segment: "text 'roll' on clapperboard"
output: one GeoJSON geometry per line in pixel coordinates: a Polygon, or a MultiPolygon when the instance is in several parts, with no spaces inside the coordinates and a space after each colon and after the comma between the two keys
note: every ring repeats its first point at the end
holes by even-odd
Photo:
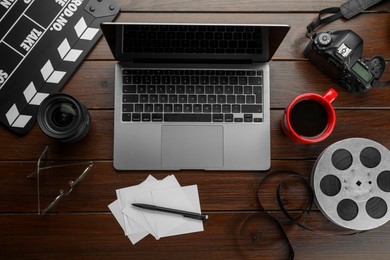
{"type": "Polygon", "coordinates": [[[19,134],[26,134],[34,125],[38,108],[41,103],[48,95],[59,91],[79,66],[82,61],[98,40],[102,34],[100,27],[100,23],[113,21],[119,12],[119,5],[113,0],[0,0],[0,122],[13,132],[19,134]]]}

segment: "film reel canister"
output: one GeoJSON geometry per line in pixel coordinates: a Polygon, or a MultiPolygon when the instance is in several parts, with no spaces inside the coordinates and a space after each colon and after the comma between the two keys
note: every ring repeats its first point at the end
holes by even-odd
{"type": "Polygon", "coordinates": [[[343,227],[356,230],[367,230],[375,228],[385,224],[390,218],[390,153],[388,149],[382,145],[372,140],[361,138],[349,138],[335,143],[326,148],[318,158],[313,168],[311,182],[313,189],[316,202],[323,214],[330,220],[336,224],[343,227]]]}

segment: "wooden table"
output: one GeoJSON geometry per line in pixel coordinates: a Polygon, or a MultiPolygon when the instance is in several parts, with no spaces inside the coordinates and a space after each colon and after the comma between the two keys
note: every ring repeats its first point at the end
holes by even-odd
{"type": "MultiPolygon", "coordinates": [[[[116,172],[112,166],[114,83],[114,61],[105,40],[102,38],[62,91],[75,96],[88,107],[92,120],[90,132],[84,140],[75,144],[60,144],[45,136],[36,125],[28,135],[22,137],[16,136],[3,128],[0,132],[0,212],[0,259],[96,258],[161,259],[286,259],[291,252],[280,230],[260,219],[251,223],[258,226],[244,244],[239,234],[244,220],[261,210],[257,192],[258,184],[266,177],[267,172],[221,172],[187,171],[173,172],[182,185],[198,184],[202,211],[208,213],[210,219],[205,223],[203,232],[155,240],[150,236],[133,246],[125,236],[106,206],[116,199],[115,190],[140,183],[149,173],[160,179],[172,172],[116,172]],[[35,162],[46,145],[50,147],[49,160],[61,161],[93,160],[93,169],[72,193],[61,201],[49,215],[37,216],[37,198],[35,181],[26,179],[27,174],[35,169],[35,162]]],[[[390,88],[375,88],[364,94],[352,95],[333,82],[305,59],[302,53],[309,40],[304,36],[306,25],[314,19],[320,9],[340,5],[345,0],[319,1],[298,0],[286,1],[253,0],[239,1],[228,0],[220,1],[200,0],[194,1],[172,0],[118,0],[122,9],[117,21],[125,22],[283,23],[291,25],[290,31],[271,62],[271,97],[272,171],[284,169],[298,172],[309,180],[314,161],[324,149],[336,141],[351,137],[362,137],[372,139],[390,148],[390,88]],[[334,101],[337,117],[337,125],[333,134],[323,142],[312,145],[302,145],[291,142],[281,131],[280,122],[283,110],[294,97],[305,92],[323,93],[332,86],[339,91],[339,97],[334,101]]],[[[317,233],[304,230],[285,219],[275,203],[275,194],[271,186],[266,185],[261,189],[262,207],[279,218],[297,259],[388,259],[390,255],[390,223],[365,233],[351,236],[323,234],[334,228],[316,207],[310,214],[307,223],[323,232],[317,233]]],[[[351,20],[339,20],[327,26],[325,30],[351,29],[364,39],[364,57],[370,58],[378,54],[390,60],[390,1],[386,2],[351,20]]],[[[289,210],[300,209],[306,194],[303,190],[298,190],[284,201],[289,210]]],[[[390,67],[381,79],[390,81],[390,67]]],[[[51,180],[58,186],[61,181],[52,176],[51,180]]]]}

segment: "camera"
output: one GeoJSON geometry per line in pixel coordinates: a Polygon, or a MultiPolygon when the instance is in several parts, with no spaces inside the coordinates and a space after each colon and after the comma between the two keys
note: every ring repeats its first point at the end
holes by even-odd
{"type": "Polygon", "coordinates": [[[72,96],[64,93],[55,93],[50,95],[43,101],[38,110],[37,119],[39,125],[42,131],[48,136],[65,143],[73,143],[80,140],[86,136],[89,130],[90,122],[90,117],[87,109],[85,106],[72,96]]]}
{"type": "Polygon", "coordinates": [[[351,30],[342,30],[333,32],[320,32],[313,35],[310,42],[304,51],[304,56],[311,62],[333,79],[338,82],[341,86],[350,92],[355,93],[360,93],[365,92],[373,86],[382,75],[385,69],[386,64],[384,58],[380,56],[376,56],[369,60],[362,59],[363,45],[363,39],[351,30]]]}

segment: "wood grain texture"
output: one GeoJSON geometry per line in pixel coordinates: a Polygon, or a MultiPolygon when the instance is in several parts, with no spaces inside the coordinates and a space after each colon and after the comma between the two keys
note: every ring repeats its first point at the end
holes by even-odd
{"type": "MultiPolygon", "coordinates": [[[[121,13],[117,19],[118,22],[171,23],[177,23],[181,22],[190,23],[217,23],[238,24],[242,23],[246,24],[269,23],[287,24],[292,27],[273,58],[274,60],[283,59],[304,59],[303,55],[303,51],[309,41],[305,35],[307,25],[317,17],[317,14],[309,13],[266,13],[262,14],[250,13],[246,14],[238,13],[231,13],[227,14],[221,13],[121,13]]],[[[344,30],[352,30],[358,34],[364,41],[364,45],[363,56],[368,59],[376,55],[380,55],[390,60],[390,51],[384,43],[389,41],[390,35],[390,14],[386,13],[369,13],[362,14],[350,20],[338,20],[326,26],[323,30],[329,31],[344,30]],[[375,24],[374,28],[371,24],[375,24]]],[[[104,39],[102,39],[92,54],[87,59],[112,59],[112,55],[104,39]]]]}
{"type": "MultiPolygon", "coordinates": [[[[288,1],[288,5],[285,1],[259,0],[244,0],[240,1],[228,0],[222,2],[215,0],[211,1],[203,0],[192,1],[188,0],[162,0],[158,1],[152,0],[134,0],[130,1],[126,0],[121,0],[117,2],[120,4],[122,12],[204,12],[241,12],[239,13],[251,12],[317,12],[322,9],[330,7],[337,7],[346,1],[340,0],[323,1],[319,0],[308,2],[304,0],[298,0],[288,1]]],[[[369,9],[369,11],[378,10],[389,10],[390,4],[385,2],[385,4],[374,6],[369,9]]]]}
{"type": "MultiPolygon", "coordinates": [[[[334,225],[314,206],[312,212],[299,220],[318,232],[304,230],[286,220],[276,201],[275,186],[283,176],[282,170],[297,172],[309,182],[314,162],[324,149],[335,142],[350,137],[370,138],[390,148],[390,88],[374,88],[364,94],[351,95],[333,82],[303,57],[303,51],[309,40],[304,36],[306,25],[314,19],[320,9],[340,5],[344,0],[319,1],[298,0],[286,1],[256,0],[195,1],[183,0],[117,0],[123,10],[116,20],[122,22],[260,23],[281,23],[290,25],[291,29],[270,64],[271,74],[271,136],[272,168],[267,172],[152,171],[115,171],[112,166],[114,87],[114,60],[104,39],[100,39],[98,43],[63,89],[67,93],[72,94],[88,107],[92,121],[90,132],[83,141],[73,144],[62,144],[54,141],[43,134],[37,125],[26,136],[16,136],[3,128],[0,132],[0,242],[0,259],[52,259],[56,258],[85,259],[287,259],[291,253],[288,243],[281,229],[263,211],[278,219],[295,253],[295,259],[388,259],[390,254],[389,224],[362,234],[350,236],[340,235],[344,230],[334,225]],[[197,184],[202,208],[210,217],[203,232],[155,240],[150,236],[133,247],[107,208],[108,204],[116,199],[115,190],[140,183],[150,174],[160,179],[173,172],[182,186],[197,184]],[[335,88],[340,94],[333,103],[336,110],[337,122],[336,128],[329,138],[319,144],[303,145],[294,143],[282,133],[280,122],[285,108],[295,96],[306,92],[323,93],[331,87],[335,88]],[[82,160],[92,160],[95,164],[84,180],[46,216],[37,216],[36,179],[25,178],[36,168],[36,161],[46,144],[50,147],[48,158],[50,163],[69,163],[82,160]]],[[[364,39],[363,57],[370,58],[375,55],[381,55],[390,61],[390,0],[385,2],[350,20],[340,19],[321,29],[329,31],[351,29],[364,39]]],[[[69,167],[47,173],[40,178],[43,191],[41,198],[42,205],[46,205],[81,171],[81,167],[69,167]]],[[[282,202],[293,216],[307,205],[307,191],[302,182],[290,177],[286,186],[282,186],[282,202]]],[[[389,64],[382,79],[390,80],[389,64]]]]}

